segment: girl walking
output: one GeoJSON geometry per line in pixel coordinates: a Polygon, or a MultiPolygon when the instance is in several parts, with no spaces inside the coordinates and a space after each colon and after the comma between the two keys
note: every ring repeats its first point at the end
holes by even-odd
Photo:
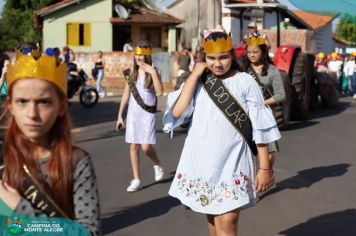
{"type": "Polygon", "coordinates": [[[102,81],[104,78],[104,74],[105,62],[103,58],[103,54],[102,51],[99,51],[98,53],[98,57],[95,63],[95,67],[97,71],[96,80],[96,84],[97,90],[99,94],[102,98],[106,96],[106,92],[103,86],[102,85],[102,81]]]}
{"type": "Polygon", "coordinates": [[[132,71],[128,70],[124,72],[126,83],[120,104],[116,127],[118,130],[124,126],[123,112],[128,102],[128,108],[126,122],[126,132],[125,141],[129,143],[131,164],[133,173],[133,178],[127,189],[128,192],[133,192],[139,190],[141,186],[141,178],[139,166],[139,148],[153,161],[154,165],[155,180],[158,181],[163,178],[164,172],[155,150],[153,146],[156,142],[156,114],[157,96],[162,96],[163,92],[163,86],[158,71],[152,65],[151,48],[148,42],[139,42],[134,49],[134,65],[132,71]]]}
{"type": "Polygon", "coordinates": [[[0,164],[0,198],[8,206],[17,212],[27,216],[56,217],[68,218],[83,224],[92,235],[99,235],[100,213],[98,191],[92,162],[88,153],[81,149],[72,145],[70,118],[68,113],[66,96],[67,90],[67,68],[64,62],[57,66],[54,50],[48,49],[46,54],[41,56],[30,53],[19,54],[15,64],[8,65],[7,78],[9,89],[6,104],[11,114],[9,118],[8,125],[5,136],[0,164]]]}
{"type": "MultiPolygon", "coordinates": [[[[246,49],[248,54],[244,58],[245,71],[246,71],[257,81],[261,88],[263,93],[264,99],[265,104],[269,105],[273,109],[281,109],[280,104],[286,100],[286,95],[283,82],[279,71],[274,65],[268,54],[268,49],[264,37],[258,33],[254,32],[247,35],[246,41],[247,45],[246,49]]],[[[271,177],[271,184],[275,183],[274,182],[274,177],[273,168],[275,160],[275,153],[279,151],[279,147],[277,142],[269,143],[269,164],[273,174],[271,177]]]]}
{"type": "Polygon", "coordinates": [[[169,194],[177,198],[185,205],[189,207],[194,211],[207,215],[209,233],[213,236],[218,235],[237,235],[238,218],[241,209],[254,204],[256,193],[269,189],[269,180],[271,172],[268,160],[268,143],[281,138],[271,110],[264,102],[259,86],[250,75],[241,72],[234,55],[231,34],[227,34],[221,26],[215,29],[204,31],[202,42],[205,53],[204,62],[197,63],[192,73],[180,90],[169,94],[168,107],[164,119],[164,123],[171,123],[173,128],[178,126],[194,111],[191,125],[184,146],[176,173],[170,189],[169,194]],[[259,163],[256,178],[255,173],[254,156],[257,150],[259,163]]]}

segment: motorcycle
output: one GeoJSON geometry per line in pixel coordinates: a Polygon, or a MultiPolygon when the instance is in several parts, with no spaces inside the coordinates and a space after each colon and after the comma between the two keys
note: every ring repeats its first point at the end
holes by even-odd
{"type": "Polygon", "coordinates": [[[76,64],[71,62],[68,66],[68,74],[69,72],[68,79],[68,86],[67,95],[68,99],[71,99],[79,90],[79,100],[82,106],[86,108],[88,108],[92,107],[97,104],[99,97],[99,95],[95,87],[87,85],[86,84],[87,79],[88,81],[88,76],[85,71],[81,68],[78,72],[77,66],[76,64]]]}

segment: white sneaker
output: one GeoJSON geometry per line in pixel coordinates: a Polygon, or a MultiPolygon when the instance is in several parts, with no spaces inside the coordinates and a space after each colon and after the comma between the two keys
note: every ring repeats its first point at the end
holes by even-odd
{"type": "Polygon", "coordinates": [[[140,180],[136,179],[132,179],[134,180],[131,180],[130,184],[127,189],[127,192],[134,192],[139,190],[140,188],[140,180]]]}
{"type": "Polygon", "coordinates": [[[163,179],[164,173],[164,171],[162,167],[158,165],[154,165],[153,168],[154,168],[155,176],[155,181],[159,181],[163,179]]]}
{"type": "Polygon", "coordinates": [[[353,99],[356,99],[356,94],[354,94],[353,97],[353,99]]]}

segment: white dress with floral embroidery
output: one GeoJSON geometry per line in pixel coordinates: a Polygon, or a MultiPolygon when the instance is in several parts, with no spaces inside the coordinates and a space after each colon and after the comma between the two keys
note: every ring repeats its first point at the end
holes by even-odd
{"type": "MultiPolygon", "coordinates": [[[[173,129],[183,123],[194,111],[190,129],[187,136],[176,173],[169,192],[171,196],[178,198],[181,202],[197,212],[208,214],[221,214],[242,207],[246,207],[254,203],[255,195],[253,184],[255,172],[252,152],[242,137],[225,117],[212,101],[200,83],[198,83],[192,102],[179,119],[174,119],[171,112],[172,106],[179,97],[181,90],[176,91],[168,95],[167,109],[164,116],[165,132],[173,129]]],[[[271,110],[264,102],[259,86],[249,74],[239,73],[223,81],[250,117],[253,128],[253,138],[256,143],[268,143],[280,139],[280,134],[271,110]]]]}

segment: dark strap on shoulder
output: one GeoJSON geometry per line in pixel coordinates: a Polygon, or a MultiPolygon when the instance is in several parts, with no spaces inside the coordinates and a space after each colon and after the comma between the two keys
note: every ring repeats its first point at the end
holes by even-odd
{"type": "Polygon", "coordinates": [[[130,69],[128,69],[123,72],[126,80],[127,81],[131,92],[136,101],[141,108],[148,112],[152,113],[156,113],[157,107],[157,102],[156,100],[156,104],[153,106],[146,105],[143,101],[134,83],[131,78],[130,73],[130,69]]]}
{"type": "MultiPolygon", "coordinates": [[[[258,84],[262,91],[264,99],[266,100],[272,97],[273,97],[273,95],[269,88],[268,89],[267,85],[263,84],[260,80],[255,70],[250,66],[247,72],[253,77],[258,84]]],[[[282,109],[282,108],[279,102],[278,104],[272,106],[272,108],[275,112],[276,109],[282,109]]]]}
{"type": "Polygon", "coordinates": [[[273,97],[273,95],[272,93],[266,85],[261,82],[255,70],[250,66],[247,72],[253,77],[258,84],[262,91],[264,99],[266,100],[272,97],[273,97]]]}
{"type": "MultiPolygon", "coordinates": [[[[25,191],[23,197],[29,201],[34,208],[44,212],[47,216],[52,217],[58,217],[69,218],[65,212],[61,210],[54,200],[48,195],[37,181],[33,178],[31,173],[25,164],[23,167],[25,174],[23,183],[25,191]]],[[[0,180],[3,179],[3,176],[5,168],[2,158],[0,158],[0,180]]]]}
{"type": "Polygon", "coordinates": [[[205,73],[201,76],[201,80],[204,88],[211,99],[214,103],[221,111],[229,121],[232,125],[242,136],[245,140],[249,146],[253,154],[256,155],[258,154],[256,145],[253,140],[252,126],[251,121],[247,114],[237,100],[231,93],[222,81],[210,73],[205,73]]]}

